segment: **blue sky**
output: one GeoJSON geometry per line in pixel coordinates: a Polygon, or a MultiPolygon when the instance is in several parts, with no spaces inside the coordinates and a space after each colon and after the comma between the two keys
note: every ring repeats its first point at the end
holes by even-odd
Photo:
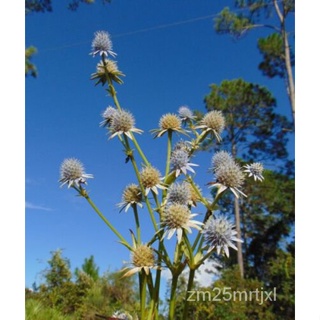
{"type": "MultiPolygon", "coordinates": [[[[117,86],[118,96],[122,107],[134,113],[137,127],[145,131],[144,135],[137,137],[151,162],[163,173],[165,164],[166,138],[154,140],[148,130],[155,129],[162,114],[177,111],[180,105],[187,105],[192,109],[205,111],[203,97],[210,92],[209,85],[227,79],[239,78],[266,86],[277,99],[277,111],[291,118],[289,103],[282,80],[264,78],[257,68],[260,58],[256,45],[256,36],[266,34],[263,30],[254,32],[236,43],[230,37],[216,35],[213,29],[213,16],[231,1],[182,1],[115,0],[109,5],[96,4],[91,6],[82,5],[76,12],[68,11],[63,2],[54,2],[53,13],[35,14],[26,17],[26,46],[33,45],[38,48],[38,54],[33,58],[40,74],[37,79],[27,78],[25,84],[25,175],[26,179],[25,192],[26,209],[25,220],[25,286],[31,286],[34,281],[41,282],[41,270],[45,269],[52,250],[63,249],[64,255],[70,259],[72,268],[79,267],[92,253],[101,271],[122,267],[122,261],[130,259],[127,250],[118,243],[116,238],[82,198],[77,197],[75,191],[59,187],[59,167],[64,158],[76,157],[84,163],[87,173],[92,173],[95,178],[89,181],[88,189],[92,198],[104,214],[129,238],[128,228],[133,225],[133,216],[129,213],[119,213],[116,204],[120,202],[123,188],[135,180],[131,164],[126,164],[120,143],[115,139],[109,140],[105,130],[99,127],[102,112],[112,101],[101,86],[94,87],[94,82],[89,80],[99,60],[89,55],[94,32],[98,30],[106,30],[111,34],[119,68],[126,75],[123,86],[117,86]]],[[[207,170],[210,165],[211,154],[203,154],[193,162],[200,164],[195,181],[204,189],[208,179],[207,170]]],[[[289,147],[293,155],[293,140],[289,147]]]]}

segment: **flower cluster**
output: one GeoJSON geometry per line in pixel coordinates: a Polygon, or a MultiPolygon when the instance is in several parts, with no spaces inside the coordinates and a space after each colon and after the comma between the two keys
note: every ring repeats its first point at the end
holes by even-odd
{"type": "MultiPolygon", "coordinates": [[[[92,44],[92,56],[100,55],[101,59],[91,79],[108,86],[107,90],[113,100],[113,105],[108,105],[101,115],[102,119],[99,125],[108,131],[109,139],[118,137],[126,156],[126,161],[132,164],[136,179],[135,183],[128,184],[123,190],[121,202],[116,205],[127,213],[132,208],[135,228],[130,228],[131,242],[127,239],[95,205],[84,188],[88,178],[93,178],[92,174],[85,173],[84,167],[80,161],[74,158],[65,159],[61,165],[59,183],[73,188],[84,197],[119,240],[131,253],[129,265],[123,269],[123,278],[139,274],[139,290],[141,297],[139,315],[141,320],[150,319],[158,312],[161,270],[168,267],[172,275],[172,290],[176,290],[175,285],[184,268],[195,271],[216,251],[218,255],[222,254],[229,257],[229,248],[236,249],[242,241],[239,234],[240,224],[236,220],[236,226],[223,216],[215,214],[218,199],[226,190],[230,190],[236,198],[246,196],[242,190],[247,177],[253,177],[254,181],[263,181],[263,165],[259,162],[240,166],[234,157],[227,151],[216,152],[206,166],[214,177],[214,181],[208,183],[209,187],[217,187],[215,194],[205,198],[200,187],[195,182],[197,164],[193,163],[192,158],[213,140],[219,144],[222,140],[222,133],[227,124],[222,112],[218,110],[209,111],[200,120],[200,113],[194,114],[188,106],[180,106],[177,113],[166,113],[160,117],[157,129],[151,130],[155,139],[167,135],[167,150],[164,176],[146,157],[134,135],[144,133],[135,127],[135,118],[131,112],[122,108],[118,100],[114,84],[123,84],[117,63],[108,57],[115,57],[109,34],[103,31],[97,31],[92,44]],[[175,238],[176,248],[172,256],[167,252],[166,241],[175,238]],[[150,236],[150,229],[145,235],[143,228],[148,222],[148,218],[154,229],[148,243],[145,238],[150,236]],[[174,140],[179,133],[187,136],[186,140],[174,140]],[[197,205],[198,213],[192,212],[197,205]],[[194,237],[190,236],[191,232],[197,233],[194,237]],[[141,216],[141,210],[148,211],[141,216]],[[152,278],[156,272],[156,279],[152,278]],[[146,306],[148,300],[150,305],[146,306]]],[[[133,319],[127,312],[119,310],[112,315],[119,319],[133,319]]],[[[169,310],[169,320],[174,320],[175,299],[171,300],[169,310]]],[[[188,287],[192,286],[194,274],[190,272],[188,287]]],[[[188,314],[186,302],[184,314],[188,314]]]]}

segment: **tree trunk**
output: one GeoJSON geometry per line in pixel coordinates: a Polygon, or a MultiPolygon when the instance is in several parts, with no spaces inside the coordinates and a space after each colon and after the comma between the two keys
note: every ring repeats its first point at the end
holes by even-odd
{"type": "Polygon", "coordinates": [[[285,18],[280,9],[278,5],[277,0],[273,0],[274,6],[280,21],[281,25],[281,34],[283,41],[285,56],[285,61],[287,89],[292,111],[293,122],[295,122],[295,87],[293,77],[291,61],[290,54],[290,48],[288,40],[288,36],[285,27],[285,18]]]}
{"type": "MultiPolygon", "coordinates": [[[[237,235],[240,240],[241,238],[241,229],[240,214],[239,199],[236,197],[234,197],[234,206],[235,218],[237,235]]],[[[245,277],[244,276],[244,267],[242,251],[242,242],[237,242],[237,260],[239,267],[241,278],[245,277]]],[[[232,138],[232,155],[235,160],[237,151],[236,150],[236,145],[232,138]]]]}

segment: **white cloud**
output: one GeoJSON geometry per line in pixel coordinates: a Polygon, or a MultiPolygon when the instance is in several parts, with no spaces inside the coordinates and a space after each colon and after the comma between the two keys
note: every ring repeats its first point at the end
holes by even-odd
{"type": "MultiPolygon", "coordinates": [[[[199,285],[203,287],[207,287],[211,285],[216,278],[220,275],[219,268],[223,267],[218,263],[214,261],[210,260],[206,260],[197,270],[195,274],[195,279],[199,284],[199,285]]],[[[165,268],[162,272],[162,277],[167,281],[171,280],[172,276],[170,270],[165,268]]],[[[189,272],[186,268],[181,275],[187,278],[185,279],[188,279],[189,272]]]]}
{"type": "Polygon", "coordinates": [[[40,205],[36,205],[32,203],[28,202],[26,202],[25,205],[26,209],[42,210],[45,211],[51,211],[54,209],[51,209],[51,208],[40,205]]]}
{"type": "Polygon", "coordinates": [[[206,260],[199,268],[196,273],[195,276],[195,280],[198,282],[200,286],[206,287],[210,286],[215,279],[220,273],[218,268],[222,266],[221,265],[214,261],[210,260],[206,260]]]}

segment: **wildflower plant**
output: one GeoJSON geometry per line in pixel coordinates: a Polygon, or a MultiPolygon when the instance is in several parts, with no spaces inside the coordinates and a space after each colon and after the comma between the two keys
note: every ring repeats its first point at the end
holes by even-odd
{"type": "MultiPolygon", "coordinates": [[[[126,186],[117,205],[120,211],[133,212],[135,224],[130,230],[118,230],[113,224],[97,207],[86,190],[87,179],[94,178],[92,174],[85,173],[84,166],[78,159],[70,158],[63,161],[60,170],[60,183],[73,189],[86,200],[120,242],[130,253],[131,261],[122,271],[124,277],[138,275],[140,297],[139,320],[159,319],[159,315],[161,275],[162,270],[168,269],[172,276],[168,320],[175,320],[176,291],[179,278],[185,270],[189,271],[187,290],[192,290],[196,270],[213,254],[229,256],[229,248],[237,250],[235,243],[242,241],[230,221],[223,216],[216,214],[218,199],[226,192],[232,192],[235,197],[247,197],[242,189],[246,178],[253,177],[255,181],[263,181],[263,164],[253,163],[241,167],[228,151],[222,150],[214,154],[205,171],[211,174],[206,183],[206,189],[213,188],[213,197],[209,199],[205,198],[201,188],[195,181],[198,165],[191,160],[201,149],[202,144],[213,139],[217,144],[221,142],[226,120],[221,111],[212,111],[204,115],[201,120],[197,120],[190,108],[183,105],[177,110],[177,114],[169,112],[160,117],[159,128],[151,131],[155,138],[167,137],[166,160],[163,172],[150,162],[136,138],[136,134],[143,134],[142,130],[136,128],[134,115],[129,110],[122,108],[114,86],[124,84],[121,78],[125,75],[118,69],[118,64],[110,58],[116,57],[109,34],[103,30],[94,34],[91,54],[100,58],[96,71],[90,78],[105,87],[111,99],[110,104],[102,114],[101,128],[112,138],[118,139],[123,148],[126,161],[131,163],[137,180],[126,186]],[[151,238],[146,238],[146,234],[150,236],[150,230],[144,233],[140,226],[141,210],[148,211],[143,213],[143,220],[148,218],[153,234],[151,238]],[[182,133],[185,138],[174,143],[174,139],[182,133]]],[[[124,312],[120,311],[114,315],[122,319],[132,319],[124,312]]],[[[188,319],[188,298],[184,305],[183,319],[188,319]]]]}

